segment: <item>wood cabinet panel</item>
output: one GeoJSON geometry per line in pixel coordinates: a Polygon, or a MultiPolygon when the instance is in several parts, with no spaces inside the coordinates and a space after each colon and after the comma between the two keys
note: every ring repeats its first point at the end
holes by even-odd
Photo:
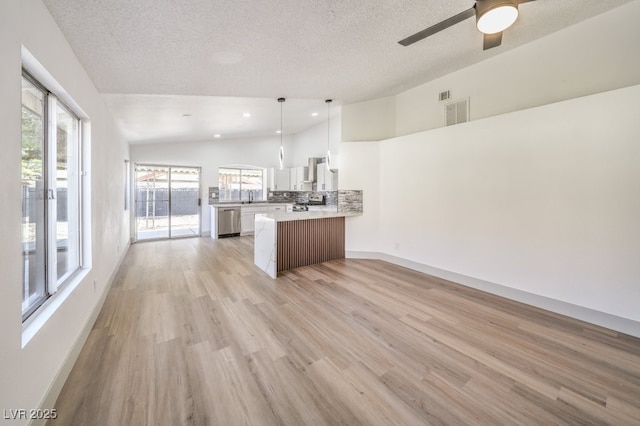
{"type": "Polygon", "coordinates": [[[333,217],[320,219],[277,222],[277,272],[313,264],[320,263],[345,257],[345,221],[344,217],[333,217]]]}

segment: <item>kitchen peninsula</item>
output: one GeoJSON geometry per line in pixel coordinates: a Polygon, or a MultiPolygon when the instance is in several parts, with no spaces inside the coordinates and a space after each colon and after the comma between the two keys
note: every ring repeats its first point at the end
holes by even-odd
{"type": "Polygon", "coordinates": [[[255,221],[254,263],[273,278],[277,278],[278,272],[312,264],[320,263],[345,257],[345,217],[363,214],[359,212],[299,212],[290,213],[256,214],[255,221]]]}

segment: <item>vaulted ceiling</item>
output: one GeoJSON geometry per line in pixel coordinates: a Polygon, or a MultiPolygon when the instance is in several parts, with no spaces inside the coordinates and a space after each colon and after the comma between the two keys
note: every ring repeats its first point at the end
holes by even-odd
{"type": "Polygon", "coordinates": [[[630,0],[539,0],[521,5],[519,18],[515,25],[505,31],[502,46],[482,51],[482,38],[472,18],[406,48],[396,43],[401,39],[471,7],[472,0],[196,0],[43,0],[98,89],[105,98],[130,143],[212,139],[215,133],[225,138],[270,135],[279,127],[280,106],[275,98],[285,97],[285,133],[300,131],[326,119],[325,99],[334,98],[336,105],[396,94],[564,28],[623,4],[630,0]],[[241,117],[244,111],[252,114],[251,118],[241,117]]]}

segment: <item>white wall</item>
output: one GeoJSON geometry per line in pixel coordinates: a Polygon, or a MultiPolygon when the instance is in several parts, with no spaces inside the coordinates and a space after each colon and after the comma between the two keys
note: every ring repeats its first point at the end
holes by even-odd
{"type": "MultiPolygon", "coordinates": [[[[51,407],[94,320],[111,278],[128,244],[129,224],[124,211],[123,164],[128,155],[128,146],[120,135],[111,116],[88,77],[43,4],[37,0],[24,0],[19,2],[4,1],[0,3],[0,113],[0,126],[3,130],[0,170],[5,184],[0,205],[0,229],[3,241],[0,268],[3,274],[0,287],[0,408],[38,408],[42,404],[51,407]],[[91,170],[93,261],[93,269],[28,343],[22,348],[21,294],[22,270],[20,222],[21,216],[20,166],[21,162],[20,122],[21,52],[22,44],[37,59],[88,115],[91,121],[91,170]]],[[[13,424],[27,423],[19,420],[13,424]]]]}
{"type": "MultiPolygon", "coordinates": [[[[326,118],[317,125],[293,135],[293,145],[294,157],[293,164],[296,166],[307,165],[309,157],[325,157],[327,149],[327,140],[328,134],[326,118]]],[[[339,157],[340,143],[342,139],[341,130],[341,117],[339,107],[335,107],[337,114],[332,114],[329,129],[329,133],[331,156],[333,164],[337,165],[339,161],[339,157]]]]}
{"type": "MultiPolygon", "coordinates": [[[[202,234],[210,233],[210,210],[208,204],[208,187],[219,185],[218,167],[226,165],[248,165],[269,168],[278,166],[278,155],[280,143],[280,136],[258,138],[246,138],[192,142],[146,144],[132,145],[130,149],[132,162],[180,166],[202,167],[201,183],[202,213],[202,234]]],[[[285,167],[291,167],[295,165],[295,151],[292,135],[283,135],[283,143],[285,154],[285,167]]]]}
{"type": "Polygon", "coordinates": [[[380,147],[381,170],[380,177],[380,251],[393,256],[640,322],[638,277],[640,272],[640,171],[637,162],[640,157],[640,86],[614,91],[384,141],[380,147]]]}
{"type": "Polygon", "coordinates": [[[380,144],[375,142],[347,142],[341,144],[340,162],[338,165],[339,173],[339,189],[354,189],[363,191],[363,215],[347,218],[345,248],[349,257],[357,257],[359,252],[375,252],[379,251],[378,235],[379,229],[380,187],[379,183],[380,165],[380,144]]]}
{"type": "MultiPolygon", "coordinates": [[[[639,170],[638,166],[640,57],[635,44],[640,38],[640,0],[619,8],[394,97],[394,109],[390,114],[400,137],[369,143],[375,147],[341,145],[341,176],[368,175],[358,158],[379,150],[378,211],[365,208],[361,221],[368,226],[350,233],[349,250],[360,251],[470,285],[640,336],[640,288],[637,284],[640,232],[638,221],[640,211],[639,170]],[[436,101],[439,91],[450,89],[454,98],[470,96],[473,122],[442,128],[442,105],[436,101]]],[[[376,102],[367,102],[343,106],[343,129],[350,129],[348,135],[356,139],[376,133],[371,140],[380,139],[388,130],[371,121],[389,107],[389,97],[376,102]]],[[[367,182],[375,194],[375,184],[367,182]]]]}
{"type": "Polygon", "coordinates": [[[376,141],[390,138],[396,136],[396,98],[393,96],[383,98],[365,101],[354,104],[347,104],[342,106],[342,140],[347,141],[376,141]]]}

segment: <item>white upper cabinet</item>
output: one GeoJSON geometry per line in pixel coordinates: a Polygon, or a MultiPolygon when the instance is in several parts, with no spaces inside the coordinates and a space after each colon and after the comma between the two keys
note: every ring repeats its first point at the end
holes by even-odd
{"type": "Polygon", "coordinates": [[[269,171],[269,184],[270,190],[275,191],[288,191],[293,189],[290,185],[290,169],[284,169],[282,170],[274,168],[270,168],[269,171]]]}
{"type": "Polygon", "coordinates": [[[338,171],[334,169],[331,173],[326,167],[325,164],[319,164],[317,168],[317,191],[334,191],[338,189],[338,171]]]}
{"type": "Polygon", "coordinates": [[[290,185],[289,189],[295,191],[310,190],[310,185],[304,183],[308,178],[308,166],[301,166],[290,169],[290,185]]]}

